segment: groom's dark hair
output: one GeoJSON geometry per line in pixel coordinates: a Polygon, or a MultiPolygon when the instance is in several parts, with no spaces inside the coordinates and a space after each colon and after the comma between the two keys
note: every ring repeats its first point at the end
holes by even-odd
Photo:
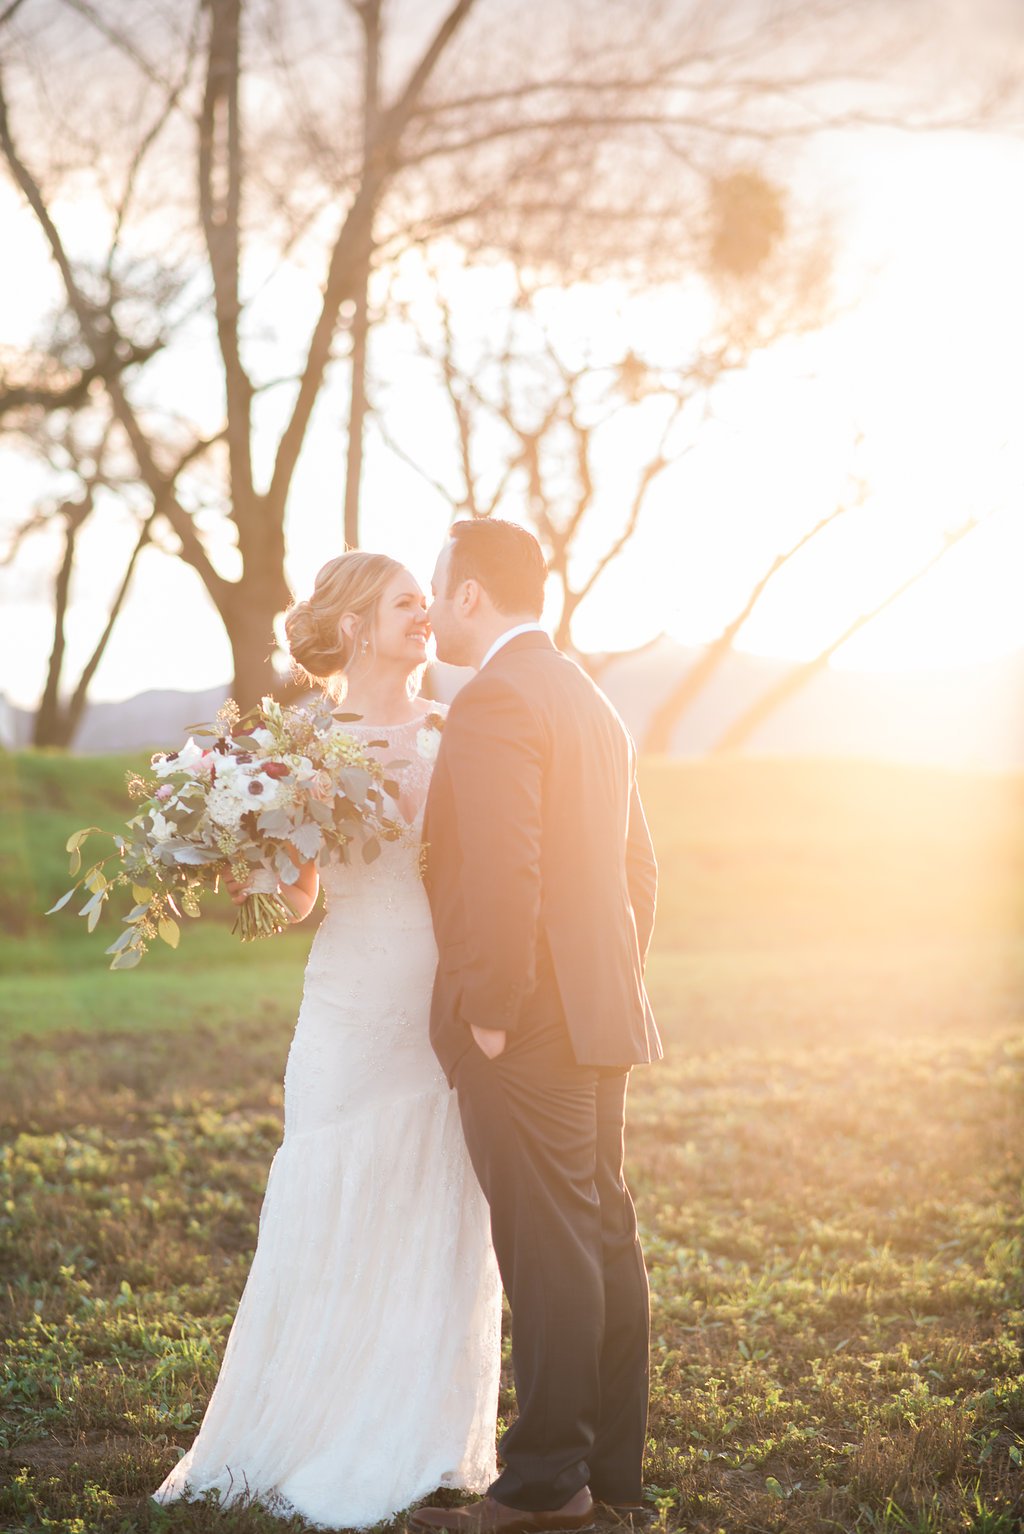
{"type": "Polygon", "coordinates": [[[447,579],[449,595],[463,580],[475,579],[488,595],[498,611],[504,613],[529,613],[539,618],[543,608],[547,568],[539,542],[527,529],[513,522],[493,517],[457,521],[450,529],[452,548],[447,579]]]}

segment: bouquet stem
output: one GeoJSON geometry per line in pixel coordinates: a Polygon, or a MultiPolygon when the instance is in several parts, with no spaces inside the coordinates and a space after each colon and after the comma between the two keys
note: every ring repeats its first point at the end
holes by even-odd
{"type": "Polygon", "coordinates": [[[237,931],[242,942],[279,934],[294,921],[294,912],[278,894],[255,893],[248,896],[242,905],[232,931],[237,931]]]}

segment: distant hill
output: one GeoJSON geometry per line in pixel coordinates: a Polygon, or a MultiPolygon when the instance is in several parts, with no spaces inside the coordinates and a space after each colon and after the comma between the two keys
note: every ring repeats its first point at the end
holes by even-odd
{"type": "MultiPolygon", "coordinates": [[[[1024,652],[1000,660],[955,671],[898,675],[825,670],[761,726],[749,744],[748,754],[788,757],[845,757],[999,771],[1024,768],[1024,652]]],[[[120,702],[89,704],[73,748],[83,754],[139,750],[171,745],[183,738],[189,724],[212,716],[226,695],[226,687],[197,692],[151,691],[120,702]]],[[[731,721],[790,668],[786,662],[736,652],[729,657],[680,722],[673,737],[671,755],[685,759],[706,755],[731,721]]],[[[639,652],[607,658],[598,678],[636,738],[641,742],[654,708],[703,652],[663,639],[639,652]]],[[[27,745],[31,732],[30,716],[0,700],[0,746],[27,745]]],[[[435,695],[450,699],[468,673],[440,665],[431,674],[435,695]]]]}
{"type": "MultiPolygon", "coordinates": [[[[780,756],[866,758],[967,769],[1008,770],[1024,768],[1024,652],[985,664],[934,673],[892,674],[824,670],[759,727],[749,744],[748,754],[780,756]]],[[[708,752],[733,720],[791,668],[783,661],[736,652],[729,656],[677,726],[670,755],[695,758],[708,752]]],[[[652,712],[683,672],[697,662],[703,652],[663,640],[643,651],[610,660],[598,678],[637,739],[642,739],[652,712]]]]}

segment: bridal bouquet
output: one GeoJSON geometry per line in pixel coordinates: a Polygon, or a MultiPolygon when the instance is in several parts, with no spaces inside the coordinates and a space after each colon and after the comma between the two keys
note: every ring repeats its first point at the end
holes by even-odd
{"type": "Polygon", "coordinates": [[[379,856],[381,840],[400,840],[404,826],[384,814],[384,794],[397,797],[400,788],[391,774],[408,764],[397,761],[384,766],[342,726],[359,716],[332,712],[326,706],[284,708],[268,696],[244,718],[229,699],[212,724],[195,726],[184,748],[152,758],[152,780],[129,773],[128,792],[139,806],[122,833],[112,835],[112,849],[82,872],[84,844],[100,827],[78,830],[67,840],[71,874],[82,876],[46,915],[60,910],[83,888],[89,896],[79,913],[94,931],[106,905],[118,890],[131,896],[132,906],[122,918],[124,929],[106,950],[113,970],[135,967],[155,937],[176,949],[180,934],[177,917],[199,917],[201,895],[228,875],[250,887],[235,926],[243,940],[281,932],[293,914],[277,890],[298,880],[301,862],[325,855],[347,863],[356,847],[367,863],[379,856]]]}

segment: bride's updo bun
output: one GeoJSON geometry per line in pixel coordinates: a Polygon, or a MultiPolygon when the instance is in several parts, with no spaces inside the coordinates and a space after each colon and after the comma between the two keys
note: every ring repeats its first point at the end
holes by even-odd
{"type": "Polygon", "coordinates": [[[357,659],[372,653],[375,618],[380,597],[390,582],[404,567],[390,556],[352,550],[329,561],[319,570],[310,599],[294,602],[285,615],[285,627],[290,655],[295,666],[312,681],[321,684],[338,693],[343,692],[345,675],[357,659]],[[342,626],[342,619],[350,613],[357,620],[351,637],[342,626]]]}

